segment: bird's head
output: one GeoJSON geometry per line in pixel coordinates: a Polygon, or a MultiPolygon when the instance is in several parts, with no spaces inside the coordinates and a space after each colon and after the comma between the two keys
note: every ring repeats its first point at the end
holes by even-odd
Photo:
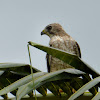
{"type": "Polygon", "coordinates": [[[41,33],[41,35],[45,35],[44,34],[49,36],[50,38],[57,35],[59,36],[65,34],[65,32],[60,24],[56,23],[51,24],[47,25],[41,33]],[[62,33],[62,34],[61,35],[61,33],[62,33]]]}

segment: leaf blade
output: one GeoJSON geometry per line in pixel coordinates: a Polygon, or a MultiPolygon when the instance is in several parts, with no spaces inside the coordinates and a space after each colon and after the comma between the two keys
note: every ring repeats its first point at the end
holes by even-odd
{"type": "Polygon", "coordinates": [[[100,76],[92,80],[83,86],[71,96],[68,100],[73,100],[82,94],[87,90],[91,88],[100,82],[100,76]]]}
{"type": "MultiPolygon", "coordinates": [[[[39,78],[38,78],[36,80],[34,80],[34,87],[33,87],[33,82],[31,81],[31,82],[29,82],[28,84],[26,84],[18,89],[18,91],[17,91],[17,99],[20,100],[26,94],[33,90],[33,89],[35,89],[41,86],[42,85],[50,81],[53,81],[53,79],[54,79],[54,82],[56,78],[54,78],[57,75],[61,74],[62,73],[66,72],[66,78],[68,78],[69,79],[69,76],[68,76],[71,72],[69,71],[69,69],[63,69],[63,70],[60,70],[55,72],[51,72],[51,73],[49,73],[39,78]],[[52,77],[52,80],[51,80],[52,77]],[[50,80],[49,80],[50,79],[50,80]]],[[[84,74],[84,72],[81,72],[82,71],[76,70],[76,69],[71,69],[75,71],[71,73],[74,73],[73,76],[74,77],[77,76],[77,74],[81,73],[80,74],[84,74]],[[76,73],[75,73],[76,72],[76,73]]],[[[62,77],[59,78],[59,79],[62,79],[62,77]]],[[[72,78],[72,76],[70,78],[72,78]]]]}
{"type": "MultiPolygon", "coordinates": [[[[12,91],[16,89],[20,86],[25,84],[31,81],[32,81],[32,75],[29,75],[25,77],[20,79],[17,81],[6,87],[1,90],[0,91],[0,95],[2,95],[12,91]]],[[[40,72],[33,74],[33,77],[36,78],[45,74],[45,72],[40,72]]]]}
{"type": "Polygon", "coordinates": [[[61,60],[62,60],[68,64],[69,64],[77,69],[78,69],[85,72],[89,73],[93,75],[93,77],[99,76],[100,74],[100,73],[99,73],[96,71],[91,67],[83,61],[78,57],[76,55],[70,54],[62,50],[61,50],[54,48],[41,45],[30,41],[29,42],[28,41],[29,45],[33,46],[39,49],[44,51],[45,52],[46,52],[51,55],[61,60]]]}

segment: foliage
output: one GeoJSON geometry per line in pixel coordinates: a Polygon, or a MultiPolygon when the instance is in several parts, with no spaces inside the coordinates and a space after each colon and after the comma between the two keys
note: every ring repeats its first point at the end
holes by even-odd
{"type": "Polygon", "coordinates": [[[29,45],[33,46],[39,49],[44,51],[53,56],[60,59],[66,63],[70,64],[72,66],[76,68],[74,69],[70,68],[66,69],[64,69],[54,72],[49,73],[43,72],[35,68],[28,64],[12,63],[1,63],[0,66],[1,73],[0,78],[0,86],[1,90],[0,91],[0,95],[5,98],[7,98],[7,93],[9,93],[9,92],[16,96],[16,99],[19,100],[24,96],[27,94],[31,97],[32,96],[33,96],[32,90],[36,90],[45,97],[47,94],[47,89],[51,91],[55,96],[61,96],[61,94],[60,90],[66,93],[67,97],[69,97],[69,99],[67,100],[73,100],[81,95],[87,90],[89,90],[93,95],[93,96],[92,100],[98,100],[100,97],[99,93],[96,91],[99,89],[97,89],[100,85],[99,86],[100,78],[99,73],[94,70],[94,69],[84,62],[79,58],[77,56],[73,55],[61,50],[49,47],[48,47],[31,42],[29,42],[29,45]],[[92,79],[88,76],[91,75],[93,79],[92,79]],[[32,70],[29,68],[32,67],[32,70]],[[86,80],[84,80],[84,76],[86,80]],[[34,80],[32,78],[33,76],[34,80]],[[33,74],[32,72],[33,70],[33,74]]]}

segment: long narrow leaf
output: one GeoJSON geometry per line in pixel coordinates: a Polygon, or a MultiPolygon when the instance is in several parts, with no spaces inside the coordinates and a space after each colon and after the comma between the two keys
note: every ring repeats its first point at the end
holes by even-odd
{"type": "Polygon", "coordinates": [[[44,96],[48,95],[47,94],[47,88],[43,86],[41,86],[35,90],[39,91],[38,92],[44,96]]]}
{"type": "Polygon", "coordinates": [[[16,63],[0,63],[0,69],[9,68],[14,67],[27,66],[28,64],[16,63]]]}
{"type": "Polygon", "coordinates": [[[59,89],[58,85],[57,85],[53,82],[48,82],[44,84],[45,87],[52,92],[55,96],[59,96],[60,98],[61,95],[59,91],[59,89]]]}
{"type": "Polygon", "coordinates": [[[71,96],[68,100],[74,100],[75,99],[82,94],[87,90],[91,88],[100,82],[100,76],[92,80],[83,86],[71,96]]]}
{"type": "Polygon", "coordinates": [[[65,78],[68,79],[72,78],[72,76],[75,77],[78,75],[81,75],[85,73],[75,69],[72,69],[68,68],[70,69],[65,69],[54,72],[49,73],[41,77],[34,80],[34,88],[33,86],[33,82],[32,81],[25,85],[20,87],[19,88],[17,92],[17,100],[20,100],[24,95],[28,93],[34,89],[36,89],[42,85],[48,82],[50,78],[50,82],[52,77],[52,81],[55,81],[55,79],[59,79],[60,79],[60,80],[64,78],[65,80],[65,78]],[[66,73],[66,77],[60,77],[58,78],[59,74],[63,73],[61,74],[66,73]],[[71,73],[72,75],[69,77],[69,76],[71,73]],[[53,77],[58,76],[55,78],[53,77]]]}
{"type": "MultiPolygon", "coordinates": [[[[17,81],[6,87],[1,90],[0,91],[0,95],[2,95],[10,92],[16,89],[20,86],[25,84],[31,81],[32,81],[32,75],[29,75],[25,77],[20,79],[17,81]]],[[[34,79],[41,76],[47,74],[44,72],[38,72],[34,74],[33,75],[34,79]]]]}
{"type": "Polygon", "coordinates": [[[98,94],[97,92],[97,96],[96,94],[92,99],[93,100],[100,100],[100,92],[98,94]]]}
{"type": "MultiPolygon", "coordinates": [[[[12,71],[12,73],[23,75],[26,76],[24,75],[29,75],[31,73],[30,66],[29,64],[15,63],[0,63],[0,70],[7,70],[12,71]]],[[[37,69],[33,67],[32,67],[34,74],[35,72],[39,72],[41,71],[37,69]]]]}

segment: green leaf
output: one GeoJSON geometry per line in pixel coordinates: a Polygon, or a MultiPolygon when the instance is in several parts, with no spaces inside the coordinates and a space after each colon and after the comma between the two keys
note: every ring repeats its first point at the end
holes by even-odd
{"type": "Polygon", "coordinates": [[[21,75],[17,75],[8,71],[5,71],[0,77],[0,87],[1,89],[9,85],[15,81],[23,77],[21,75]]]}
{"type": "MultiPolygon", "coordinates": [[[[67,80],[69,82],[66,82],[61,80],[59,81],[55,82],[59,84],[58,85],[63,91],[64,92],[66,93],[69,98],[73,93],[72,90],[73,88],[71,86],[69,81],[67,80]]],[[[73,79],[73,78],[72,77],[72,79],[73,79]]]]}
{"type": "Polygon", "coordinates": [[[51,91],[55,96],[61,96],[61,94],[60,94],[58,85],[57,85],[53,82],[46,82],[44,85],[47,89],[51,91]]]}
{"type": "MultiPolygon", "coordinates": [[[[67,78],[67,79],[70,79],[71,77],[73,78],[73,77],[78,77],[86,73],[83,72],[76,69],[73,69],[73,68],[62,69],[63,70],[55,71],[55,72],[52,72],[54,75],[53,78],[51,76],[49,78],[46,79],[46,82],[50,82],[50,81],[56,81],[56,80],[65,79],[67,78]],[[66,76],[66,74],[69,74],[66,76]]],[[[45,80],[44,81],[42,80],[43,83],[45,80]]],[[[51,73],[50,75],[52,75],[51,73]]],[[[49,73],[48,74],[49,74],[49,73]]]]}
{"type": "Polygon", "coordinates": [[[98,92],[97,95],[96,95],[90,100],[100,100],[100,92],[98,92]]]}
{"type": "Polygon", "coordinates": [[[1,70],[6,68],[19,67],[23,66],[27,66],[28,64],[16,63],[0,63],[0,68],[1,70]]]}
{"type": "Polygon", "coordinates": [[[68,100],[74,100],[75,99],[82,94],[87,90],[92,88],[94,86],[100,82],[100,76],[92,80],[86,84],[82,86],[79,90],[74,93],[68,100]]]}
{"type": "Polygon", "coordinates": [[[78,57],[76,55],[70,54],[62,50],[61,50],[54,48],[41,45],[30,41],[29,43],[28,41],[29,45],[30,45],[35,47],[46,52],[51,55],[55,57],[60,59],[61,60],[74,67],[77,69],[78,69],[87,73],[89,73],[93,75],[93,77],[95,77],[99,76],[100,73],[96,72],[94,69],[84,62],[78,57]]]}
{"type": "MultiPolygon", "coordinates": [[[[10,85],[8,85],[8,86],[3,88],[3,89],[0,90],[0,95],[2,95],[10,92],[16,89],[22,85],[23,85],[31,81],[32,81],[32,74],[31,74],[27,76],[23,78],[22,78],[15,82],[10,85]]],[[[43,75],[47,73],[44,72],[38,72],[33,74],[34,79],[43,75]]]]}
{"type": "Polygon", "coordinates": [[[73,78],[70,82],[71,86],[76,90],[77,90],[83,86],[84,84],[83,79],[81,78],[76,77],[78,78],[73,78]]]}
{"type": "Polygon", "coordinates": [[[42,86],[41,86],[35,90],[39,91],[38,92],[44,96],[48,95],[47,94],[47,90],[46,87],[42,86]]]}
{"type": "MultiPolygon", "coordinates": [[[[30,66],[29,64],[15,63],[0,63],[0,70],[5,70],[9,71],[7,70],[11,71],[16,74],[25,75],[23,76],[28,75],[31,73],[30,66]]],[[[41,71],[37,69],[33,67],[32,67],[34,74],[35,72],[39,72],[41,71]]]]}
{"type": "Polygon", "coordinates": [[[18,91],[17,92],[17,100],[20,100],[24,95],[28,93],[34,89],[36,89],[46,83],[50,81],[54,81],[60,79],[61,80],[67,78],[65,79],[69,79],[73,77],[71,76],[76,77],[83,74],[85,73],[75,69],[72,69],[68,68],[70,69],[65,69],[53,72],[49,73],[34,80],[34,84],[33,85],[33,81],[32,81],[28,83],[23,86],[19,87],[18,91]],[[63,74],[63,73],[66,73],[66,75],[64,74],[64,76],[62,77],[59,76],[59,74],[63,74]],[[65,76],[67,77],[64,77],[65,76]]]}

